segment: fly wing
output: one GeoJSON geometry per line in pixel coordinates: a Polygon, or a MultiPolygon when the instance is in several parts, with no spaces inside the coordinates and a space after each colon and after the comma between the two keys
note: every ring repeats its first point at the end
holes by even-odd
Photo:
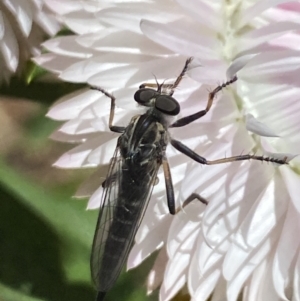
{"type": "Polygon", "coordinates": [[[117,146],[105,183],[101,206],[94,238],[91,259],[91,268],[92,278],[98,291],[105,292],[109,290],[114,284],[121,271],[133,243],[134,238],[150,198],[160,164],[155,159],[151,164],[147,164],[148,168],[142,167],[137,169],[133,166],[128,166],[120,154],[119,148],[117,146]]]}

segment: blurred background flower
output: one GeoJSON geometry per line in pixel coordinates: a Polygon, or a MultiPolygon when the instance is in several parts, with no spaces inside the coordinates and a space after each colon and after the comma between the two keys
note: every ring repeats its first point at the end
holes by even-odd
{"type": "MultiPolygon", "coordinates": [[[[102,87],[116,95],[117,101],[116,124],[126,125],[132,116],[142,111],[135,104],[132,96],[142,82],[154,82],[154,75],[161,81],[166,79],[170,81],[179,73],[187,56],[195,57],[188,74],[174,95],[182,106],[181,117],[205,108],[208,90],[237,73],[239,78],[238,82],[219,95],[209,114],[192,125],[182,129],[172,129],[171,134],[203,156],[212,159],[249,152],[292,154],[299,154],[298,117],[298,37],[297,10],[290,9],[283,1],[182,1],[65,1],[45,0],[46,4],[61,22],[74,33],[49,40],[43,44],[47,52],[34,58],[36,63],[73,85],[35,81],[26,91],[36,83],[41,94],[28,93],[30,98],[47,100],[40,112],[58,95],[64,95],[48,112],[49,117],[63,123],[52,135],[52,139],[77,144],[56,161],[55,166],[68,169],[98,167],[97,171],[84,182],[76,193],[78,197],[89,197],[88,209],[99,207],[101,192],[99,186],[105,175],[105,170],[116,144],[116,135],[108,131],[109,100],[99,93],[78,84],[85,83],[102,87]],[[66,90],[75,92],[66,95],[66,90]]],[[[168,215],[162,174],[155,190],[128,261],[128,268],[135,267],[156,250],[161,249],[148,279],[148,292],[154,291],[161,283],[160,299],[185,298],[184,294],[189,293],[194,300],[205,300],[213,293],[212,300],[237,300],[239,295],[245,300],[279,300],[284,297],[297,300],[297,282],[299,278],[299,240],[295,239],[299,231],[298,177],[299,165],[297,157],[288,167],[276,167],[258,162],[243,162],[217,166],[201,167],[169,146],[168,151],[178,206],[193,192],[198,192],[210,202],[206,208],[197,202],[191,204],[175,217],[168,215]]],[[[51,276],[50,288],[36,292],[36,279],[27,281],[5,281],[10,285],[30,294],[56,300],[78,300],[93,298],[87,263],[95,220],[91,220],[92,213],[82,213],[82,203],[60,202],[89,171],[85,169],[80,177],[71,172],[63,175],[73,178],[73,183],[54,201],[41,191],[33,199],[31,194],[25,194],[25,201],[54,229],[60,240],[66,240],[60,246],[62,255],[59,282],[61,290],[54,289],[55,283],[51,276]]],[[[140,288],[133,291],[121,281],[106,299],[116,300],[120,288],[124,298],[141,300],[144,293],[140,288]]],[[[42,127],[35,118],[33,137],[38,133],[45,138],[55,124],[42,127]]],[[[58,191],[67,185],[65,181],[53,183],[49,180],[39,184],[58,191]]],[[[56,145],[47,160],[47,164],[61,149],[56,145]]],[[[36,145],[35,152],[27,152],[35,158],[42,153],[36,145]]],[[[55,179],[63,171],[59,171],[52,174],[55,179]]],[[[12,190],[15,186],[6,181],[6,185],[12,190]]],[[[16,194],[24,198],[23,189],[16,194]]],[[[16,160],[16,154],[10,164],[16,160]]],[[[12,87],[6,93],[11,93],[12,87]]]]}
{"type": "Polygon", "coordinates": [[[19,0],[2,0],[0,3],[1,18],[0,19],[1,30],[0,35],[0,59],[1,73],[0,80],[8,81],[12,74],[21,72],[25,67],[25,65],[31,57],[40,53],[40,44],[45,38],[56,34],[60,27],[58,22],[44,3],[44,1],[29,0],[25,1],[19,0]]]}

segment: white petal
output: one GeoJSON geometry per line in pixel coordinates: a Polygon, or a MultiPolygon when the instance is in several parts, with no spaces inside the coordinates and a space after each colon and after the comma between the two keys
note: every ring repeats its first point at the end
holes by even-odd
{"type": "Polygon", "coordinates": [[[211,273],[205,275],[205,279],[204,280],[199,286],[197,290],[193,295],[191,300],[194,301],[203,300],[207,300],[213,291],[220,277],[221,273],[219,269],[215,269],[211,271],[211,273]]]}
{"type": "Polygon", "coordinates": [[[5,0],[4,3],[7,7],[15,16],[15,20],[19,23],[19,27],[23,34],[27,37],[29,34],[31,30],[32,24],[32,20],[33,16],[32,11],[33,7],[32,7],[30,2],[24,1],[17,1],[5,0]]]}
{"type": "Polygon", "coordinates": [[[299,186],[300,176],[288,167],[282,167],[280,170],[281,174],[283,175],[283,179],[286,185],[290,198],[293,203],[293,204],[298,212],[299,214],[300,212],[300,201],[299,203],[300,188],[299,186]]]}
{"type": "Polygon", "coordinates": [[[78,34],[83,34],[96,32],[103,29],[105,27],[104,26],[100,21],[95,18],[94,13],[89,12],[84,10],[82,10],[78,12],[72,12],[66,15],[65,15],[61,18],[67,27],[74,32],[78,34]]]}
{"type": "MultiPolygon", "coordinates": [[[[197,238],[197,232],[195,233],[191,232],[189,236],[186,240],[184,240],[180,246],[172,256],[169,261],[167,265],[164,277],[164,280],[160,290],[160,300],[168,300],[174,296],[182,287],[186,281],[186,274],[188,265],[190,261],[191,255],[191,251],[195,243],[195,239],[197,238]]],[[[168,250],[168,254],[170,258],[170,254],[168,250]]]]}
{"type": "Polygon", "coordinates": [[[98,148],[97,145],[99,145],[99,140],[94,142],[93,148],[88,155],[87,160],[92,166],[98,165],[105,164],[109,163],[117,144],[117,138],[115,138],[111,139],[111,135],[105,139],[101,139],[101,144],[98,148]],[[104,143],[105,140],[109,140],[108,141],[104,143]]]}
{"type": "Polygon", "coordinates": [[[289,299],[285,291],[290,272],[290,269],[294,269],[294,264],[295,258],[298,253],[300,243],[300,239],[294,239],[298,236],[300,229],[300,214],[295,210],[294,206],[290,202],[284,224],[274,257],[272,273],[275,291],[277,292],[278,296],[284,300],[288,300],[289,299]]]}
{"type": "Polygon", "coordinates": [[[75,37],[73,36],[65,36],[63,37],[58,37],[51,39],[47,41],[42,44],[47,50],[55,53],[58,54],[69,56],[77,58],[87,58],[91,56],[96,52],[91,49],[82,47],[82,46],[77,43],[75,37]]]}
{"type": "Polygon", "coordinates": [[[217,12],[217,11],[213,9],[203,1],[183,0],[176,0],[181,6],[184,10],[185,10],[194,18],[195,22],[198,22],[216,31],[221,29],[222,25],[220,16],[217,12]]]}
{"type": "MultiPolygon", "coordinates": [[[[105,97],[97,91],[91,89],[87,90],[78,90],[59,99],[48,112],[47,115],[49,117],[56,120],[69,120],[77,117],[83,109],[101,98],[103,101],[105,97]]],[[[104,102],[105,104],[110,102],[104,102]]]]}
{"type": "MultiPolygon", "coordinates": [[[[187,23],[189,22],[182,20],[167,24],[156,23],[151,21],[145,20],[141,21],[141,29],[146,36],[156,42],[168,48],[176,53],[179,53],[186,56],[193,56],[199,58],[203,60],[216,60],[218,57],[217,48],[218,50],[218,45],[215,38],[208,38],[208,36],[203,34],[200,28],[195,29],[192,24],[187,23]]],[[[201,28],[201,25],[197,26],[201,28]]]]}
{"type": "Polygon", "coordinates": [[[286,50],[284,51],[270,51],[259,54],[254,57],[243,69],[239,71],[238,76],[241,79],[257,83],[264,82],[262,83],[283,84],[287,83],[290,84],[295,83],[297,86],[297,81],[295,75],[300,69],[299,65],[300,59],[300,52],[291,50],[286,50]]]}
{"type": "Polygon", "coordinates": [[[157,256],[153,266],[148,276],[147,281],[147,294],[151,294],[155,289],[157,289],[162,282],[165,269],[168,258],[167,256],[165,247],[163,247],[159,252],[157,256]]]}
{"type": "Polygon", "coordinates": [[[79,61],[79,59],[78,58],[74,58],[67,56],[61,56],[56,54],[50,53],[45,53],[47,54],[42,54],[39,56],[31,59],[35,62],[35,63],[52,72],[59,74],[65,69],[79,61]]]}
{"type": "Polygon", "coordinates": [[[96,209],[103,205],[102,204],[103,187],[100,185],[97,190],[93,193],[88,202],[87,209],[90,210],[96,209]]]}
{"type": "Polygon", "coordinates": [[[251,114],[247,114],[246,117],[246,126],[247,130],[252,132],[261,136],[272,137],[278,137],[268,126],[263,123],[259,121],[251,114]]]}
{"type": "Polygon", "coordinates": [[[169,22],[175,20],[179,17],[178,7],[170,2],[169,1],[151,2],[146,3],[143,1],[139,3],[121,3],[116,7],[105,9],[98,13],[97,16],[101,21],[123,29],[128,29],[136,32],[140,32],[139,27],[140,20],[144,18],[159,22],[169,22]]]}
{"type": "Polygon", "coordinates": [[[245,249],[254,248],[262,242],[269,234],[276,225],[276,224],[286,212],[288,203],[288,195],[284,183],[278,173],[274,173],[274,178],[266,187],[262,192],[245,218],[235,238],[236,243],[241,244],[245,249]]]}
{"type": "Polygon", "coordinates": [[[57,13],[62,14],[62,15],[65,14],[78,10],[82,8],[82,6],[81,2],[72,0],[63,0],[65,1],[57,0],[46,0],[45,3],[49,8],[57,13]]]}
{"type": "Polygon", "coordinates": [[[239,294],[245,282],[252,273],[257,266],[268,256],[277,238],[277,233],[273,233],[263,244],[250,251],[246,251],[241,249],[237,246],[233,245],[228,251],[224,259],[223,272],[224,277],[228,280],[227,292],[227,296],[228,300],[237,300],[239,294]],[[238,264],[242,263],[242,265],[238,264]]]}
{"type": "Polygon", "coordinates": [[[6,18],[0,10],[0,21],[2,24],[3,29],[4,27],[4,35],[2,39],[0,41],[0,49],[6,66],[11,72],[15,72],[18,65],[19,57],[19,47],[14,33],[9,23],[6,18]]]}
{"type": "Polygon", "coordinates": [[[293,295],[293,301],[299,301],[300,299],[300,285],[299,287],[300,279],[300,255],[299,253],[297,261],[295,265],[295,271],[294,275],[293,290],[294,288],[293,295]]]}
{"type": "MultiPolygon", "coordinates": [[[[80,185],[75,194],[74,197],[79,198],[84,198],[89,197],[100,187],[102,182],[105,180],[107,172],[107,166],[101,166],[90,176],[80,185]]],[[[92,207],[89,201],[87,208],[87,209],[93,209],[98,207],[92,207]]],[[[101,198],[100,196],[99,201],[99,203],[101,198]]]]}

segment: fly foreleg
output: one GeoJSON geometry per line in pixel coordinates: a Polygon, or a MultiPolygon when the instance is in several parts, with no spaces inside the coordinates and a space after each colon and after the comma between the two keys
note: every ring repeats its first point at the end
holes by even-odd
{"type": "Polygon", "coordinates": [[[188,67],[192,60],[192,57],[191,57],[187,59],[183,68],[179,75],[173,84],[163,84],[159,85],[157,82],[156,84],[150,83],[144,83],[140,85],[139,89],[146,88],[146,87],[159,89],[160,90],[164,89],[167,90],[171,90],[169,94],[170,95],[172,96],[174,92],[174,91],[179,84],[183,78],[187,71],[188,67]]]}
{"type": "Polygon", "coordinates": [[[198,119],[199,119],[208,113],[211,108],[214,99],[218,92],[220,91],[227,86],[233,83],[237,80],[237,79],[236,75],[234,78],[217,87],[211,92],[209,94],[206,107],[205,109],[197,112],[188,116],[178,119],[177,121],[170,125],[170,127],[181,127],[187,125],[192,122],[193,122],[198,119]]]}
{"type": "Polygon", "coordinates": [[[100,87],[95,86],[91,86],[91,89],[99,91],[105,95],[107,97],[111,99],[111,103],[109,119],[109,129],[114,132],[118,133],[122,133],[124,132],[126,128],[124,127],[118,126],[114,126],[113,123],[114,116],[115,110],[115,104],[116,98],[111,94],[102,88],[100,87]]]}

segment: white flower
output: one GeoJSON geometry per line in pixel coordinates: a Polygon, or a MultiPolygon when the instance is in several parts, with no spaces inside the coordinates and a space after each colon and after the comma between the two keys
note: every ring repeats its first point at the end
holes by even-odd
{"type": "Polygon", "coordinates": [[[59,27],[58,22],[54,19],[49,10],[44,4],[44,0],[2,0],[0,6],[0,54],[1,52],[0,64],[2,68],[0,80],[9,80],[10,76],[18,70],[21,70],[24,64],[30,57],[30,56],[39,54],[39,45],[45,37],[45,32],[49,35],[53,35],[58,31],[59,27]]]}
{"type": "MultiPolygon", "coordinates": [[[[35,59],[37,63],[59,74],[64,81],[85,82],[113,92],[117,99],[117,110],[114,124],[126,125],[132,116],[139,112],[131,97],[142,82],[154,82],[152,73],[160,80],[176,77],[186,58],[193,55],[194,60],[187,76],[174,95],[182,107],[180,116],[185,116],[205,108],[207,99],[207,83],[212,87],[237,73],[239,80],[216,99],[210,112],[201,119],[183,128],[169,130],[171,135],[184,143],[200,155],[212,160],[251,152],[289,159],[300,152],[299,117],[299,48],[294,41],[298,41],[299,23],[291,23],[291,14],[277,5],[288,1],[216,1],[212,3],[204,0],[146,1],[107,1],[61,1],[60,17],[77,35],[48,40],[44,45],[49,52],[35,59]]],[[[272,164],[257,162],[239,162],[209,166],[201,166],[168,146],[168,155],[179,207],[190,194],[196,192],[209,201],[208,207],[195,200],[174,217],[168,214],[163,178],[161,173],[128,261],[128,267],[133,268],[153,252],[163,246],[149,278],[148,287],[150,292],[161,284],[160,300],[170,300],[186,283],[192,300],[205,300],[213,293],[212,300],[237,300],[240,293],[246,301],[275,300],[299,300],[300,254],[299,158],[292,160],[289,166],[276,167],[272,164]]],[[[87,167],[107,164],[115,148],[117,136],[110,133],[107,126],[110,101],[98,92],[86,89],[61,99],[49,112],[47,116],[65,122],[53,136],[54,139],[79,143],[75,148],[62,156],[54,165],[65,168],[87,167]]],[[[80,190],[81,195],[92,194],[87,208],[99,207],[102,190],[89,180],[80,190]]]]}

